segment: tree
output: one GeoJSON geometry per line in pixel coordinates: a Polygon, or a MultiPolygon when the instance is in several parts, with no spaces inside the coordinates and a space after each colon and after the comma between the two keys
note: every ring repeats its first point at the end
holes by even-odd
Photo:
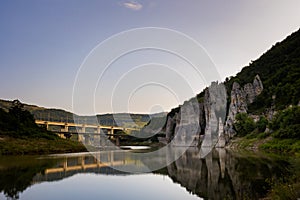
{"type": "Polygon", "coordinates": [[[256,127],[255,124],[254,120],[247,115],[247,113],[238,113],[236,116],[236,122],[234,123],[234,127],[236,131],[238,136],[244,136],[252,132],[255,128],[256,127]]]}
{"type": "Polygon", "coordinates": [[[261,116],[259,120],[256,124],[256,126],[259,132],[264,132],[268,124],[268,120],[263,116],[261,116]]]}

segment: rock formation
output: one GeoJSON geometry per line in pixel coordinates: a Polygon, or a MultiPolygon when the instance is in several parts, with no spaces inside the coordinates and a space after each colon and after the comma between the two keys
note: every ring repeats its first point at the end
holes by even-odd
{"type": "Polygon", "coordinates": [[[228,112],[227,121],[226,119],[225,127],[224,132],[225,130],[225,136],[228,138],[226,139],[230,138],[235,135],[235,131],[233,127],[234,121],[235,123],[235,118],[238,113],[247,113],[248,108],[248,104],[253,103],[253,102],[257,96],[261,93],[263,89],[263,85],[260,79],[259,75],[256,75],[254,79],[253,83],[248,83],[244,85],[244,88],[241,87],[239,83],[235,82],[233,84],[231,92],[231,100],[228,112]]]}
{"type": "Polygon", "coordinates": [[[176,124],[174,132],[174,136],[172,140],[173,145],[180,146],[197,146],[200,137],[199,132],[200,134],[199,113],[199,104],[196,98],[186,102],[181,106],[179,113],[176,114],[176,124]]]}
{"type": "MultiPolygon", "coordinates": [[[[204,135],[203,138],[202,146],[209,147],[213,147],[219,142],[219,138],[223,138],[223,124],[225,120],[226,110],[226,90],[224,85],[213,82],[210,87],[205,89],[205,93],[203,102],[198,102],[197,98],[194,98],[184,103],[183,105],[169,113],[167,117],[167,122],[165,128],[167,141],[177,146],[199,146],[201,142],[201,135],[204,135]]],[[[224,143],[220,141],[220,147],[224,143]]]]}
{"type": "Polygon", "coordinates": [[[214,146],[218,143],[220,134],[221,135],[223,135],[223,130],[221,133],[220,130],[224,128],[223,127],[218,125],[223,124],[223,123],[225,119],[226,111],[226,90],[224,85],[222,84],[218,84],[217,82],[213,82],[209,88],[205,91],[204,104],[204,108],[206,123],[206,127],[205,132],[204,139],[202,143],[202,147],[210,147],[214,146]]]}
{"type": "Polygon", "coordinates": [[[224,147],[229,138],[231,138],[235,133],[233,126],[237,113],[246,113],[248,109],[248,105],[254,102],[255,98],[263,91],[263,85],[258,75],[256,75],[252,83],[248,83],[241,87],[239,83],[235,82],[233,83],[230,97],[230,103],[227,114],[227,119],[226,116],[226,107],[227,103],[226,90],[224,85],[213,82],[209,87],[204,90],[204,95],[203,100],[199,102],[196,98],[187,101],[181,106],[173,110],[168,114],[165,127],[167,142],[172,142],[173,145],[180,146],[198,146],[201,144],[202,147],[224,147]]]}

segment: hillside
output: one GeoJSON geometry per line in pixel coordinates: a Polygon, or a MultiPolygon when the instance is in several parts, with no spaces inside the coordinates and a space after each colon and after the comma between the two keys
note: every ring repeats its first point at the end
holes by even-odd
{"type": "Polygon", "coordinates": [[[259,113],[264,112],[267,108],[271,107],[272,101],[272,97],[275,98],[275,110],[281,110],[290,105],[298,105],[300,98],[300,29],[298,31],[292,34],[282,41],[276,44],[258,59],[250,63],[249,66],[244,67],[237,75],[226,79],[225,84],[229,92],[232,88],[233,82],[237,82],[243,85],[252,81],[254,76],[258,74],[262,81],[264,88],[263,92],[257,98],[249,107],[249,113],[259,113]]]}
{"type": "MultiPolygon", "coordinates": [[[[300,151],[300,114],[300,47],[300,29],[281,42],[278,42],[259,58],[251,63],[234,76],[226,78],[224,83],[227,95],[226,116],[225,122],[220,118],[219,113],[213,105],[216,105],[219,93],[211,93],[211,88],[222,88],[222,83],[214,82],[197,95],[198,104],[200,115],[199,122],[200,128],[199,133],[192,135],[188,135],[188,129],[180,121],[180,116],[181,108],[186,105],[193,104],[193,98],[184,102],[184,104],[173,109],[167,114],[168,118],[165,125],[166,139],[168,141],[175,137],[174,133],[178,130],[177,134],[182,138],[193,137],[197,144],[201,144],[203,138],[208,134],[214,134],[219,145],[223,146],[229,142],[232,137],[245,137],[252,140],[245,145],[253,144],[253,141],[257,142],[257,147],[263,143],[268,143],[264,148],[276,148],[281,151],[289,150],[300,151]],[[213,131],[208,127],[216,127],[213,131]],[[212,99],[209,95],[215,95],[212,99]],[[265,139],[265,141],[260,140],[265,139]]],[[[189,125],[191,129],[193,125],[189,125]]]]}
{"type": "Polygon", "coordinates": [[[58,153],[75,152],[86,151],[86,149],[80,142],[62,139],[55,134],[44,129],[36,124],[32,114],[29,111],[25,110],[23,105],[17,100],[13,102],[13,106],[7,111],[1,108],[0,109],[0,155],[7,154],[39,154],[58,153]]]}
{"type": "MultiPolygon", "coordinates": [[[[74,122],[74,117],[78,121],[84,123],[91,124],[95,124],[95,116],[80,116],[70,112],[60,109],[46,108],[33,105],[24,104],[24,109],[28,111],[33,114],[35,119],[64,122],[74,122]]],[[[141,127],[148,123],[150,119],[150,117],[163,115],[165,113],[160,113],[151,115],[143,114],[121,113],[114,114],[105,114],[97,115],[98,122],[103,125],[110,125],[108,126],[117,125],[127,127],[139,126],[141,127]]],[[[0,106],[3,110],[8,111],[11,106],[13,101],[3,100],[0,99],[0,106]]]]}
{"type": "MultiPolygon", "coordinates": [[[[248,113],[263,113],[269,108],[270,108],[273,101],[272,97],[275,98],[275,110],[281,110],[291,105],[298,105],[300,101],[300,29],[289,36],[284,40],[275,44],[269,50],[256,60],[251,62],[249,66],[245,66],[241,71],[234,76],[227,77],[224,84],[226,86],[228,99],[228,106],[230,102],[230,93],[234,82],[244,85],[247,83],[252,82],[255,76],[259,75],[264,87],[263,91],[249,106],[248,113]]],[[[207,88],[206,88],[196,96],[199,102],[203,102],[204,95],[207,88]]],[[[180,107],[180,106],[173,109],[169,114],[171,117],[180,107]]]]}

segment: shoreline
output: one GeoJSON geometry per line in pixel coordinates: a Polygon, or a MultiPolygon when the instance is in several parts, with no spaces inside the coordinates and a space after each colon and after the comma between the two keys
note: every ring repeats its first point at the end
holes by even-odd
{"type": "Polygon", "coordinates": [[[5,136],[0,136],[0,156],[9,155],[43,155],[47,154],[66,153],[87,152],[87,150],[85,146],[79,142],[57,138],[52,140],[43,138],[16,138],[5,136]]]}
{"type": "Polygon", "coordinates": [[[287,139],[276,139],[270,136],[269,137],[263,138],[254,138],[238,137],[231,140],[230,141],[225,147],[226,149],[235,150],[245,150],[255,152],[263,152],[270,153],[283,154],[287,154],[291,155],[298,156],[300,157],[300,142],[299,140],[287,139]]]}
{"type": "MultiPolygon", "coordinates": [[[[91,147],[85,147],[82,143],[75,141],[58,138],[51,140],[43,138],[15,138],[7,136],[0,136],[0,156],[9,155],[31,155],[62,154],[67,153],[90,152],[87,150],[91,147]]],[[[300,157],[300,141],[296,140],[283,139],[279,140],[275,139],[271,137],[261,138],[263,139],[255,138],[238,137],[233,139],[223,148],[226,149],[236,151],[242,151],[261,152],[281,154],[286,154],[298,156],[300,157]]],[[[158,148],[162,146],[158,141],[157,143],[151,143],[146,145],[152,148],[158,148]]],[[[145,143],[139,143],[141,144],[134,143],[135,146],[145,145],[145,143]]],[[[122,144],[121,146],[126,146],[126,144],[122,144]]]]}

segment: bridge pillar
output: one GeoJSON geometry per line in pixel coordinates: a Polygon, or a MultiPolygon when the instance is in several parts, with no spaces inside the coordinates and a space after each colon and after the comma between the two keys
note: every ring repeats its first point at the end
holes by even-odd
{"type": "Polygon", "coordinates": [[[119,146],[120,146],[120,138],[118,137],[116,137],[116,145],[119,146]]]}
{"type": "Polygon", "coordinates": [[[96,158],[97,167],[100,167],[101,162],[100,161],[100,153],[96,155],[95,160],[96,158]]]}
{"type": "Polygon", "coordinates": [[[85,140],[85,144],[90,145],[91,143],[90,139],[91,141],[91,136],[87,134],[85,136],[84,134],[85,140]]]}
{"type": "Polygon", "coordinates": [[[81,129],[82,133],[85,133],[86,132],[86,128],[85,125],[82,125],[81,129]]]}
{"type": "Polygon", "coordinates": [[[67,158],[65,158],[63,163],[63,167],[64,171],[67,171],[68,166],[67,163],[67,158]]]}
{"type": "Polygon", "coordinates": [[[78,140],[79,142],[83,142],[83,135],[78,133],[78,140]]]}
{"type": "Polygon", "coordinates": [[[82,169],[85,169],[85,160],[84,156],[82,157],[81,158],[81,165],[82,169]]]}
{"type": "Polygon", "coordinates": [[[63,139],[66,139],[65,135],[62,133],[57,133],[58,136],[63,139]]]}
{"type": "Polygon", "coordinates": [[[101,130],[100,126],[97,126],[97,133],[100,134],[101,132],[101,130]]]}
{"type": "Polygon", "coordinates": [[[46,130],[49,130],[49,126],[48,122],[45,122],[46,130]]]}
{"type": "Polygon", "coordinates": [[[112,139],[114,138],[113,133],[114,135],[114,130],[112,126],[109,132],[110,136],[108,137],[112,139]]]}
{"type": "Polygon", "coordinates": [[[61,132],[68,132],[68,128],[69,128],[67,124],[66,123],[63,127],[62,125],[61,132]]]}
{"type": "Polygon", "coordinates": [[[114,159],[114,152],[112,151],[110,151],[110,162],[113,167],[114,159]]]}

